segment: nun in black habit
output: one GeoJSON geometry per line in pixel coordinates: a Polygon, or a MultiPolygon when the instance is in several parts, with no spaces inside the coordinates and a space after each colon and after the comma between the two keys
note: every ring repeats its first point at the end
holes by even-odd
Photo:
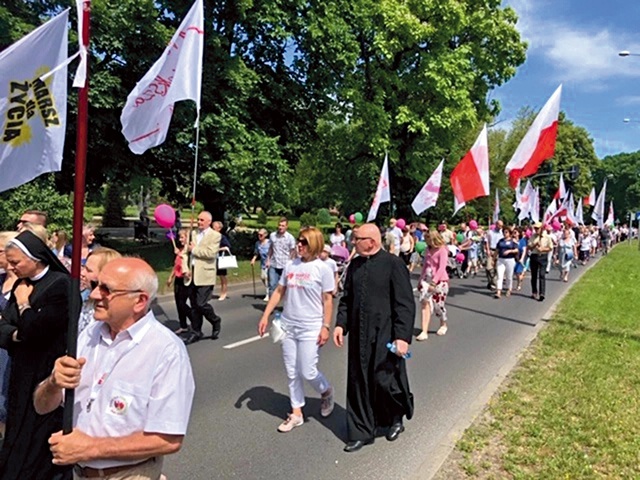
{"type": "Polygon", "coordinates": [[[401,343],[403,349],[407,349],[412,337],[416,309],[408,271],[401,259],[382,250],[379,230],[371,223],[360,227],[352,236],[358,256],[351,261],[347,272],[344,294],[340,300],[334,337],[335,345],[342,346],[342,335],[348,335],[347,422],[347,432],[348,442],[344,451],[353,452],[372,442],[378,429],[384,429],[388,440],[393,441],[404,431],[403,416],[410,420],[413,413],[413,396],[410,391],[406,368],[406,360],[391,352],[386,345],[391,342],[401,343]]]}
{"type": "Polygon", "coordinates": [[[66,353],[66,343],[70,282],[68,271],[46,245],[30,231],[24,231],[5,246],[8,268],[13,270],[19,278],[14,285],[9,301],[0,319],[0,346],[8,351],[12,361],[8,397],[8,412],[5,437],[0,452],[0,480],[60,480],[72,478],[70,467],[53,466],[48,441],[51,434],[62,429],[62,407],[46,415],[37,415],[33,405],[33,394],[37,385],[51,373],[55,360],[66,353]]]}

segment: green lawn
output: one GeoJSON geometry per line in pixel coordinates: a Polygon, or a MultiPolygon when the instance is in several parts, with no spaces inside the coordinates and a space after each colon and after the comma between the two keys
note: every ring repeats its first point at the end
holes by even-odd
{"type": "Polygon", "coordinates": [[[631,246],[624,242],[584,275],[561,302],[548,327],[544,329],[483,415],[463,436],[445,469],[448,478],[578,479],[640,479],[640,403],[640,253],[636,241],[631,246]]]}

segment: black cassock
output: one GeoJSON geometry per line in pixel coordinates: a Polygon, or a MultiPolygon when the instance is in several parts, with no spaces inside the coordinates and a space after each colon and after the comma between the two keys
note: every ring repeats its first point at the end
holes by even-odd
{"type": "Polygon", "coordinates": [[[68,479],[72,477],[70,467],[53,466],[48,441],[50,435],[62,429],[62,407],[46,415],[37,415],[33,405],[33,395],[37,385],[51,374],[56,358],[65,355],[70,281],[68,274],[50,270],[39,280],[33,282],[34,288],[29,298],[30,306],[20,317],[13,293],[0,319],[0,347],[7,349],[11,358],[11,367],[8,398],[8,411],[5,437],[0,454],[0,480],[53,480],[68,479]],[[17,328],[20,342],[12,342],[11,337],[17,328]]]}
{"type": "Polygon", "coordinates": [[[336,326],[342,327],[348,339],[347,425],[349,441],[367,440],[373,437],[376,427],[387,427],[402,420],[403,415],[410,419],[413,413],[413,396],[410,391],[406,369],[406,361],[388,350],[387,343],[397,339],[411,343],[416,308],[408,271],[402,259],[381,250],[370,257],[355,257],[349,266],[346,278],[344,294],[340,300],[336,326]]]}

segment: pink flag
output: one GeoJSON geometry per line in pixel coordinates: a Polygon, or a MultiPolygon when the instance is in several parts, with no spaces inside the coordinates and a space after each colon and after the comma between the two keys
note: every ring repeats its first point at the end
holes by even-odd
{"type": "Polygon", "coordinates": [[[532,175],[538,170],[540,164],[554,155],[558,124],[558,118],[562,85],[560,85],[539,113],[504,170],[509,176],[509,180],[512,187],[516,185],[518,179],[532,175]]]}
{"type": "Polygon", "coordinates": [[[443,159],[412,202],[412,207],[416,215],[420,215],[425,210],[436,205],[440,190],[441,184],[443,165],[444,161],[443,159]]]}
{"type": "Polygon", "coordinates": [[[390,191],[388,167],[388,154],[386,154],[375,195],[367,219],[367,223],[375,219],[380,205],[382,203],[390,201],[390,191]]]}
{"type": "Polygon", "coordinates": [[[561,172],[560,176],[559,187],[556,193],[553,198],[556,200],[562,200],[565,198],[566,194],[566,189],[563,178],[563,174],[561,172]]]}
{"type": "Polygon", "coordinates": [[[594,206],[596,202],[596,192],[595,187],[592,187],[592,189],[590,193],[587,197],[584,198],[584,204],[587,205],[594,206]]]}
{"type": "Polygon", "coordinates": [[[450,179],[454,196],[454,216],[458,210],[464,206],[466,202],[475,198],[489,195],[489,166],[488,145],[487,128],[485,124],[479,136],[469,152],[465,155],[452,172],[450,179]]]}
{"type": "Polygon", "coordinates": [[[129,95],[121,115],[122,131],[133,153],[142,154],[148,149],[164,143],[171,119],[175,102],[188,99],[195,101],[199,115],[200,105],[204,31],[203,20],[203,0],[196,0],[161,56],[129,95]]]}
{"type": "Polygon", "coordinates": [[[545,211],[543,218],[543,223],[548,223],[555,217],[558,210],[557,204],[555,200],[551,200],[551,202],[545,211]]]}

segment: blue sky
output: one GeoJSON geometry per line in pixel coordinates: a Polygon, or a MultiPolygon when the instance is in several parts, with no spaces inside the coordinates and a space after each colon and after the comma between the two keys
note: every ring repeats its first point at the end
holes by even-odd
{"type": "Polygon", "coordinates": [[[626,50],[640,54],[640,0],[505,0],[504,4],[514,8],[520,18],[517,27],[529,45],[526,62],[518,69],[515,77],[492,93],[491,97],[500,100],[502,111],[498,119],[504,121],[500,126],[508,125],[520,108],[527,105],[537,110],[543,106],[559,84],[563,84],[561,108],[573,122],[587,129],[594,141],[594,146],[599,157],[620,153],[640,150],[640,56],[619,57],[617,52],[626,50]],[[638,122],[623,123],[625,117],[638,122]]]}

